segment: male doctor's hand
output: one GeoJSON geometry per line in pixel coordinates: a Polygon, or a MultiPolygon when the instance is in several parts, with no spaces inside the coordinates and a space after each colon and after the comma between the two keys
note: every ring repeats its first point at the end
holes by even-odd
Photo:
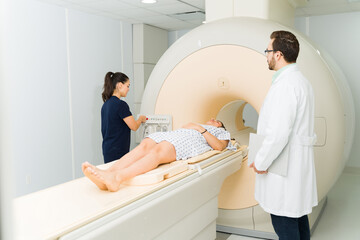
{"type": "Polygon", "coordinates": [[[259,174],[265,174],[269,172],[267,171],[261,171],[257,170],[254,164],[254,163],[255,162],[251,163],[249,167],[254,169],[255,172],[259,174]]]}

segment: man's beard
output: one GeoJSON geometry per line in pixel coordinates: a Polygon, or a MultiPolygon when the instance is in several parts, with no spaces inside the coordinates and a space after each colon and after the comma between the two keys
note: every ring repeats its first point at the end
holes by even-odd
{"type": "Polygon", "coordinates": [[[274,70],[276,64],[275,61],[274,57],[272,57],[270,61],[271,62],[268,62],[269,71],[270,70],[274,70]]]}

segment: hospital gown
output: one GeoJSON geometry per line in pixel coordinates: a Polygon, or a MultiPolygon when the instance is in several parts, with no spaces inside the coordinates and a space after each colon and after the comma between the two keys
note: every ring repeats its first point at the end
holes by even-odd
{"type": "MultiPolygon", "coordinates": [[[[206,140],[204,136],[199,132],[193,129],[186,129],[182,128],[174,131],[164,132],[158,132],[150,134],[148,137],[155,141],[157,143],[164,141],[170,142],[175,148],[176,154],[176,160],[184,160],[189,158],[194,157],[208,151],[213,150],[206,140]]],[[[211,134],[218,138],[219,140],[230,140],[230,133],[223,128],[219,128],[209,125],[200,125],[203,127],[211,134]]],[[[229,141],[227,148],[231,150],[237,150],[229,141]]]]}

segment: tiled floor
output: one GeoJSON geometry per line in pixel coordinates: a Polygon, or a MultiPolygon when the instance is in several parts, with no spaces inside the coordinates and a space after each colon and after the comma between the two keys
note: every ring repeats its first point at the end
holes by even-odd
{"type": "MultiPolygon", "coordinates": [[[[322,216],[311,238],[313,240],[360,240],[360,175],[358,172],[354,173],[347,172],[345,171],[328,194],[328,201],[322,216]]],[[[217,233],[217,237],[216,240],[253,240],[257,238],[254,238],[235,235],[230,235],[222,233],[217,233]]]]}

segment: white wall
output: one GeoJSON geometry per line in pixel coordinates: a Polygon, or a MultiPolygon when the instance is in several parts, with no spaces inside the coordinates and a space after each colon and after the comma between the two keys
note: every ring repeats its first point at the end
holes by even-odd
{"type": "Polygon", "coordinates": [[[12,215],[12,197],[14,192],[13,189],[13,182],[11,162],[11,153],[10,149],[11,134],[10,127],[11,129],[10,108],[6,103],[11,96],[9,91],[8,91],[10,84],[4,81],[5,75],[5,68],[4,63],[6,62],[4,56],[5,49],[4,38],[1,36],[5,36],[7,25],[9,21],[8,17],[8,13],[6,10],[7,3],[3,1],[0,1],[0,239],[13,239],[12,230],[13,225],[12,224],[13,220],[12,215]]]}
{"type": "Polygon", "coordinates": [[[190,31],[192,30],[190,29],[185,29],[187,30],[171,31],[168,33],[168,45],[169,47],[177,40],[190,31]]]}
{"type": "Polygon", "coordinates": [[[4,38],[4,78],[9,84],[10,95],[7,104],[10,109],[10,117],[12,124],[11,131],[11,144],[12,158],[8,160],[13,163],[15,182],[16,195],[27,193],[35,190],[40,187],[42,188],[71,179],[72,175],[71,166],[71,155],[70,116],[68,97],[66,36],[65,11],[59,8],[49,6],[33,1],[15,1],[8,5],[12,14],[8,14],[9,20],[4,38]]]}
{"type": "Polygon", "coordinates": [[[352,12],[348,13],[336,14],[328,15],[296,18],[295,25],[296,28],[305,34],[316,44],[320,46],[330,54],[340,67],[347,78],[353,96],[355,108],[355,133],[353,146],[346,166],[360,168],[360,140],[360,127],[359,123],[360,115],[360,73],[358,60],[360,53],[360,12],[352,12]]]}
{"type": "Polygon", "coordinates": [[[97,164],[103,163],[101,150],[100,113],[102,102],[101,95],[104,76],[107,71],[123,71],[132,77],[132,56],[131,25],[119,21],[67,9],[33,0],[12,0],[7,2],[6,26],[2,37],[3,79],[8,87],[7,92],[9,96],[5,104],[9,111],[11,126],[8,135],[11,157],[5,160],[13,162],[15,185],[15,195],[18,196],[71,180],[76,177],[82,176],[81,169],[81,162],[87,161],[97,164]]]}

